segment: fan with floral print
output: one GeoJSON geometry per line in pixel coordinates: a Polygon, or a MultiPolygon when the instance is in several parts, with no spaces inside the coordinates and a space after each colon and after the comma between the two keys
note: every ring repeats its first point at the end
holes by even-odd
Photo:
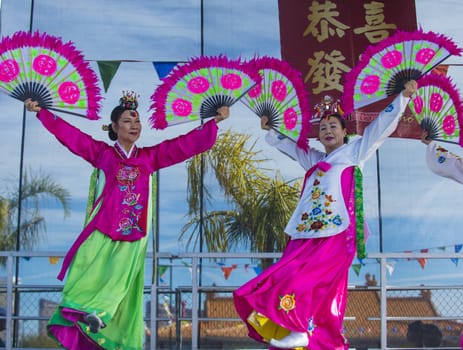
{"type": "Polygon", "coordinates": [[[44,33],[36,32],[32,33],[20,31],[10,36],[3,37],[0,43],[0,91],[12,97],[22,101],[30,98],[38,102],[41,107],[74,115],[94,120],[99,119],[98,115],[101,99],[97,76],[84,59],[82,54],[77,50],[72,42],[64,43],[60,38],[44,33]]]}
{"type": "Polygon", "coordinates": [[[231,106],[238,100],[261,79],[258,73],[249,66],[242,63],[239,59],[233,60],[223,56],[197,57],[184,64],[179,64],[164,78],[151,97],[152,102],[151,107],[153,112],[150,118],[151,125],[157,129],[163,129],[169,126],[213,117],[217,115],[217,109],[223,106],[231,106]]]}
{"type": "Polygon", "coordinates": [[[429,139],[458,144],[463,147],[463,139],[460,130],[460,126],[463,121],[463,104],[458,91],[449,77],[443,75],[433,74],[429,74],[418,80],[418,90],[412,98],[410,102],[410,109],[422,128],[428,132],[429,139]]]}
{"type": "Polygon", "coordinates": [[[404,84],[410,80],[417,80],[441,63],[451,55],[461,55],[461,49],[457,47],[453,41],[443,35],[432,32],[424,32],[420,29],[412,32],[399,31],[392,36],[383,40],[374,46],[369,46],[362,55],[358,63],[350,72],[346,74],[342,104],[346,114],[350,114],[355,110],[382,100],[388,97],[401,92],[404,88],[404,84]]]}
{"type": "Polygon", "coordinates": [[[288,62],[276,58],[264,56],[249,61],[248,64],[258,71],[262,78],[261,82],[254,87],[240,100],[259,117],[265,116],[269,118],[269,126],[283,135],[296,142],[300,148],[307,148],[310,115],[308,98],[300,72],[290,66],[288,62]]]}

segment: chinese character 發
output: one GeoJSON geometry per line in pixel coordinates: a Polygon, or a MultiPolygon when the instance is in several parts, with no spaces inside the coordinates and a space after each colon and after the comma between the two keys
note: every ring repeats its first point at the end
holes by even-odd
{"type": "Polygon", "coordinates": [[[310,81],[313,85],[317,84],[317,86],[312,89],[313,94],[318,94],[324,91],[338,90],[338,91],[342,92],[344,87],[339,83],[343,73],[349,71],[351,68],[342,62],[346,59],[339,50],[333,50],[329,55],[323,51],[314,52],[314,58],[309,58],[307,62],[310,68],[304,79],[304,82],[310,81]]]}

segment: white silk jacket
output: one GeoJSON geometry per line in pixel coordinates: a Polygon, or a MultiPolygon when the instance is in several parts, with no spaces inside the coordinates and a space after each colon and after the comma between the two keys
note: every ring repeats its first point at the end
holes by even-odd
{"type": "Polygon", "coordinates": [[[269,130],[265,138],[268,143],[295,160],[307,171],[313,171],[307,179],[297,206],[284,231],[293,239],[303,239],[333,236],[342,232],[348,227],[350,222],[348,213],[342,193],[341,175],[346,168],[357,166],[362,169],[365,161],[369,158],[396,128],[409,100],[400,93],[394,100],[364,131],[364,135],[336,149],[327,156],[324,152],[311,148],[307,151],[298,148],[295,142],[283,137],[274,130],[269,130]],[[314,166],[318,167],[314,170],[309,170],[314,166]]]}
{"type": "Polygon", "coordinates": [[[432,141],[427,145],[426,152],[426,160],[427,164],[431,171],[440,176],[448,178],[453,180],[459,183],[463,184],[463,161],[461,157],[453,153],[438,145],[436,142],[432,141]]]}

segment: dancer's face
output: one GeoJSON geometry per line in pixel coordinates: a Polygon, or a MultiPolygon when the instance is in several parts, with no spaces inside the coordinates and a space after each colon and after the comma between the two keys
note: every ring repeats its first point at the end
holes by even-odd
{"type": "Polygon", "coordinates": [[[131,146],[140,138],[142,128],[141,124],[140,119],[137,112],[130,110],[125,110],[121,115],[117,123],[113,122],[112,125],[113,129],[117,134],[119,143],[124,146],[126,150],[131,148],[131,146]]]}
{"type": "Polygon", "coordinates": [[[320,121],[319,132],[319,139],[325,148],[325,152],[328,154],[344,144],[344,138],[346,137],[347,133],[346,129],[344,129],[339,119],[335,117],[328,117],[324,118],[320,121]]]}

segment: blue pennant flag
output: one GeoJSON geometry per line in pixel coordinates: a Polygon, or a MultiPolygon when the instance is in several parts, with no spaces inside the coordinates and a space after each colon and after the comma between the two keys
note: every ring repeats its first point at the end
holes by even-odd
{"type": "Polygon", "coordinates": [[[154,67],[160,79],[162,79],[167,76],[178,63],[179,62],[153,62],[154,67]]]}

